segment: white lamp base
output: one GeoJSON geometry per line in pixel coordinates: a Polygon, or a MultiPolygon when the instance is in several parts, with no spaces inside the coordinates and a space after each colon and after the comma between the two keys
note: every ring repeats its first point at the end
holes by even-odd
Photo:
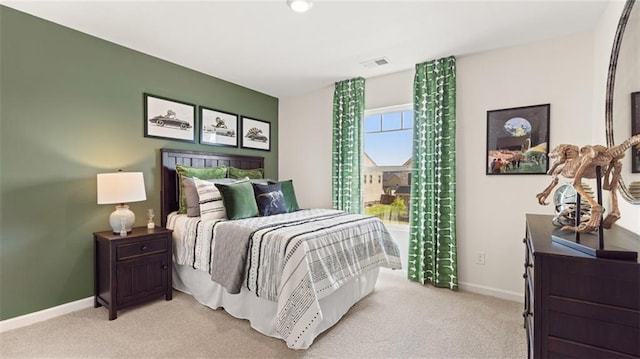
{"type": "Polygon", "coordinates": [[[133,225],[135,221],[135,214],[130,210],[128,205],[122,204],[115,207],[116,209],[110,216],[110,224],[115,235],[121,233],[123,223],[127,233],[131,232],[133,225]]]}

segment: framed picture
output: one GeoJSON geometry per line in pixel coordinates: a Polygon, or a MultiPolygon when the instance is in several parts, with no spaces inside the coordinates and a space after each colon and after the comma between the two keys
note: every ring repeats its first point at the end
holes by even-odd
{"type": "Polygon", "coordinates": [[[246,148],[270,151],[271,135],[271,124],[268,122],[242,116],[242,134],[241,147],[246,148]]]}
{"type": "Polygon", "coordinates": [[[227,146],[238,147],[238,115],[200,106],[200,144],[211,145],[227,146]]]}
{"type": "Polygon", "coordinates": [[[487,150],[485,158],[486,175],[533,174],[546,174],[548,167],[548,154],[550,111],[550,103],[530,106],[487,111],[487,150]]]}
{"type": "Polygon", "coordinates": [[[144,117],[145,137],[161,138],[195,143],[196,106],[191,104],[150,94],[144,93],[144,117]]]}
{"type": "MultiPolygon", "coordinates": [[[[640,134],[640,92],[635,92],[631,94],[631,112],[632,132],[632,136],[640,134]]],[[[637,145],[632,148],[632,173],[640,173],[640,145],[637,145]]]]}

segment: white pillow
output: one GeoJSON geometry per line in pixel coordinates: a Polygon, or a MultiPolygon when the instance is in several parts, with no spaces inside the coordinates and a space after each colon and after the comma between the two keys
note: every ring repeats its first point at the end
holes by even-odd
{"type": "Polygon", "coordinates": [[[200,215],[203,220],[224,219],[226,218],[226,212],[221,195],[214,183],[194,178],[193,179],[199,197],[200,211],[200,215]]]}

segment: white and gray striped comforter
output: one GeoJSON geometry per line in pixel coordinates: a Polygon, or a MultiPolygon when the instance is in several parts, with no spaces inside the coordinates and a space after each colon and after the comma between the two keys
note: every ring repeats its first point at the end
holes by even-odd
{"type": "Polygon", "coordinates": [[[238,293],[243,285],[258,296],[277,302],[277,330],[290,347],[296,347],[296,340],[322,319],[318,300],[330,294],[347,281],[370,269],[381,267],[400,269],[401,265],[398,248],[383,223],[378,218],[326,209],[309,209],[286,214],[229,221],[222,220],[206,221],[173,214],[169,216],[168,227],[174,230],[174,260],[178,264],[209,272],[213,280],[221,284],[231,293],[238,293]]]}

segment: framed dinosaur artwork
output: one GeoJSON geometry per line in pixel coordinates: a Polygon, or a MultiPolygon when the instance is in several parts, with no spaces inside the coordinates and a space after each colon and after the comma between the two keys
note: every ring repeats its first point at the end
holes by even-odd
{"type": "MultiPolygon", "coordinates": [[[[640,92],[635,92],[631,94],[631,108],[632,136],[640,134],[640,92]]],[[[637,145],[632,148],[631,154],[632,164],[632,173],[640,173],[640,145],[637,145]]]]}
{"type": "Polygon", "coordinates": [[[550,104],[528,106],[487,111],[487,143],[485,160],[486,175],[546,174],[548,170],[548,151],[550,120],[550,104]]]}
{"type": "Polygon", "coordinates": [[[255,149],[267,151],[271,151],[271,123],[266,121],[242,116],[242,135],[241,146],[242,148],[255,149]]]}
{"type": "Polygon", "coordinates": [[[215,109],[200,106],[200,144],[237,147],[238,145],[238,115],[215,109]]]}

